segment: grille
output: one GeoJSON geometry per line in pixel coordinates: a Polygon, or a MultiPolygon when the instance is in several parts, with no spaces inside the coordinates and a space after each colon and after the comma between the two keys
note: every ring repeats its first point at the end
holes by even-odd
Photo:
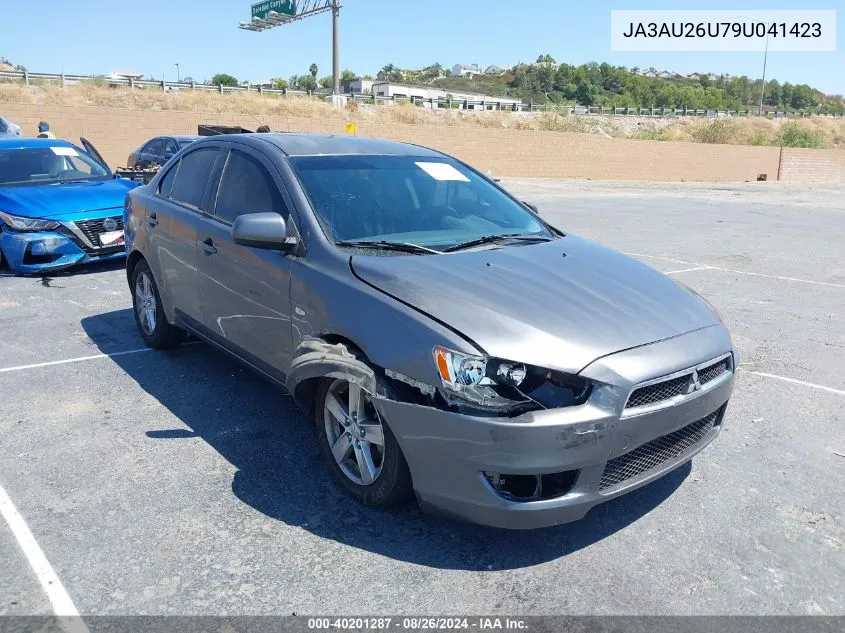
{"type": "Polygon", "coordinates": [[[607,462],[599,484],[600,491],[613,487],[629,479],[647,472],[660,466],[666,462],[682,455],[706,437],[716,424],[721,410],[717,410],[704,418],[692,423],[681,429],[653,440],[621,456],[615,458],[607,462]]]}
{"type": "Polygon", "coordinates": [[[687,386],[689,382],[689,375],[684,375],[679,377],[670,379],[665,381],[635,389],[629,397],[626,408],[639,407],[670,399],[685,392],[687,386]]]}
{"type": "Polygon", "coordinates": [[[703,369],[699,370],[699,381],[701,384],[705,384],[717,378],[729,370],[729,362],[727,358],[725,358],[703,369]]]}
{"type": "MultiPolygon", "coordinates": [[[[91,243],[93,245],[98,248],[102,248],[99,237],[101,233],[106,232],[103,226],[103,224],[107,218],[88,220],[75,223],[91,243]]],[[[123,230],[123,222],[121,216],[116,216],[109,219],[114,220],[117,225],[114,230],[123,230]]]]}

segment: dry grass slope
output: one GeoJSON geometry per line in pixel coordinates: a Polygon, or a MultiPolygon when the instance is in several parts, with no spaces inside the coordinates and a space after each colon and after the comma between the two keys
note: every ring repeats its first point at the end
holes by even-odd
{"type": "MultiPolygon", "coordinates": [[[[237,92],[224,94],[202,91],[163,92],[147,89],[110,88],[92,82],[63,88],[54,84],[25,86],[11,83],[0,83],[0,103],[43,104],[66,106],[92,106],[155,111],[166,110],[211,113],[244,113],[252,115],[259,126],[263,115],[315,118],[334,120],[552,131],[597,134],[605,137],[747,145],[773,145],[783,138],[796,136],[781,134],[785,121],[754,118],[708,120],[687,118],[669,118],[574,116],[552,110],[539,113],[467,112],[456,110],[432,110],[408,105],[378,106],[361,105],[355,108],[337,109],[318,99],[237,92]]],[[[811,118],[797,122],[799,136],[815,138],[820,147],[845,149],[845,119],[811,118]]]]}

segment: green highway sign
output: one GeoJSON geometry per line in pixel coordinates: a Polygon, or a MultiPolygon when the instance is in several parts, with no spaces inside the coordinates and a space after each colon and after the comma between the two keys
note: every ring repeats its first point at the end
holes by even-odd
{"type": "Polygon", "coordinates": [[[270,12],[274,11],[280,14],[291,16],[296,15],[296,9],[294,0],[265,0],[251,5],[251,14],[253,18],[266,19],[270,12]]]}

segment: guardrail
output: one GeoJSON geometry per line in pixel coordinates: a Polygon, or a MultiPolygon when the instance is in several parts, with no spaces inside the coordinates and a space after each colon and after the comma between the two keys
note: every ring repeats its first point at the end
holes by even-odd
{"type": "MultiPolygon", "coordinates": [[[[613,107],[587,106],[525,102],[502,101],[493,96],[488,100],[472,100],[449,97],[431,98],[398,95],[386,96],[361,93],[348,93],[343,96],[358,103],[377,105],[404,103],[435,109],[458,109],[479,111],[532,112],[550,111],[579,115],[662,117],[744,117],[761,116],[771,118],[802,118],[814,116],[840,118],[845,114],[831,114],[802,111],[764,110],[761,115],[756,110],[728,110],[724,111],[704,109],[617,106],[613,107]]],[[[120,77],[40,73],[25,71],[0,71],[0,80],[20,81],[27,85],[44,81],[58,82],[63,86],[73,85],[85,81],[113,87],[125,87],[142,89],[151,88],[165,92],[192,91],[199,90],[217,92],[221,94],[233,92],[253,92],[284,97],[301,97],[325,99],[332,93],[325,91],[309,91],[273,88],[260,85],[248,85],[232,86],[136,79],[120,77]]]]}

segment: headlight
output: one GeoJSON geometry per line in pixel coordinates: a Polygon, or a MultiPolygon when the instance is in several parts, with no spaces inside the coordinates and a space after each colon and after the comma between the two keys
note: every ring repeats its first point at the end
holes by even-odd
{"type": "Polygon", "coordinates": [[[47,231],[52,230],[60,226],[59,222],[48,220],[25,218],[13,215],[0,211],[0,218],[6,225],[15,230],[20,231],[47,231]]]}
{"type": "Polygon", "coordinates": [[[521,405],[530,405],[534,408],[556,408],[584,403],[589,395],[591,384],[583,378],[517,362],[486,358],[462,353],[436,346],[433,351],[434,359],[441,382],[443,395],[452,404],[462,403],[500,410],[512,409],[521,405]]]}

